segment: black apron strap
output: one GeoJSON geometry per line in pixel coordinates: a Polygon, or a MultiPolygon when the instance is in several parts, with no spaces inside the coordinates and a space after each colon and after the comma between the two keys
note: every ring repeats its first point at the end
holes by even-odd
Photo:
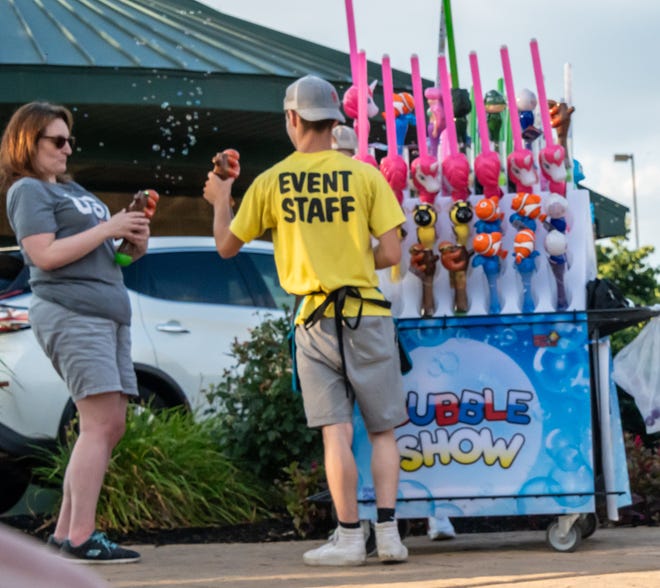
{"type": "Polygon", "coordinates": [[[304,327],[308,329],[318,322],[324,315],[326,310],[330,304],[334,304],[334,320],[337,336],[338,346],[341,362],[342,376],[345,383],[347,396],[350,396],[352,388],[349,380],[347,374],[344,349],[343,334],[343,325],[346,325],[349,329],[354,330],[358,328],[362,317],[364,301],[385,308],[391,308],[391,302],[386,300],[367,298],[363,298],[358,288],[351,286],[344,286],[328,293],[323,301],[304,321],[304,327]],[[343,314],[345,302],[347,297],[351,297],[360,300],[358,311],[352,322],[343,314]]]}

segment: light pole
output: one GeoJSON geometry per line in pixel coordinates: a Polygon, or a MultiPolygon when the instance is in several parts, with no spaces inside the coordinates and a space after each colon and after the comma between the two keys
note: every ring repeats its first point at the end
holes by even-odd
{"type": "Polygon", "coordinates": [[[635,233],[635,245],[636,249],[639,249],[639,239],[638,216],[637,209],[636,186],[635,173],[634,154],[614,154],[614,162],[624,162],[630,160],[631,164],[632,178],[633,210],[635,233]]]}

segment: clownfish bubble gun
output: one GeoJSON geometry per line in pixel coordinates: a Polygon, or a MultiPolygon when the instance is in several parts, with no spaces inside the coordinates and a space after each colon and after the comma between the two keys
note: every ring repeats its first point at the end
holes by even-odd
{"type": "Polygon", "coordinates": [[[479,220],[475,224],[475,229],[477,233],[489,233],[497,231],[502,232],[502,221],[504,215],[499,206],[499,197],[495,196],[481,198],[476,204],[474,208],[474,212],[479,220]]]}
{"type": "Polygon", "coordinates": [[[392,94],[392,105],[394,109],[395,131],[396,136],[397,152],[400,156],[403,152],[404,144],[408,129],[410,124],[416,124],[416,116],[414,112],[414,99],[412,94],[405,92],[392,94]]]}
{"type": "MultiPolygon", "coordinates": [[[[151,219],[155,213],[159,198],[159,194],[153,189],[139,190],[134,196],[127,209],[128,212],[138,211],[142,211],[147,218],[151,219]]],[[[114,260],[117,264],[123,267],[130,265],[133,261],[136,255],[136,246],[124,237],[115,254],[114,260]]]]}
{"type": "Polygon", "coordinates": [[[480,233],[476,235],[473,240],[473,248],[475,253],[487,257],[498,256],[503,259],[507,256],[508,252],[507,250],[502,249],[502,233],[497,231],[490,233],[480,233]]]}
{"type": "Polygon", "coordinates": [[[525,259],[529,258],[535,250],[535,243],[536,237],[534,232],[529,229],[521,229],[516,235],[514,239],[514,251],[516,264],[520,264],[525,259]]]}
{"type": "Polygon", "coordinates": [[[515,267],[518,271],[521,277],[523,290],[522,293],[522,313],[534,312],[535,304],[533,296],[531,279],[533,274],[536,269],[534,259],[539,255],[535,248],[536,235],[532,229],[521,229],[514,238],[514,243],[515,267]]]}
{"type": "Polygon", "coordinates": [[[501,233],[495,231],[494,233],[478,233],[473,240],[473,249],[476,254],[471,264],[475,267],[482,266],[487,280],[489,295],[489,314],[499,314],[501,309],[497,287],[497,279],[501,271],[500,262],[501,233]],[[498,247],[493,247],[493,243],[492,234],[497,232],[496,242],[498,247]]]}
{"type": "Polygon", "coordinates": [[[511,202],[511,208],[514,211],[510,218],[510,222],[518,229],[526,228],[536,231],[536,220],[543,222],[546,218],[546,214],[542,212],[541,203],[541,196],[532,193],[524,192],[519,192],[513,198],[511,202]]]}

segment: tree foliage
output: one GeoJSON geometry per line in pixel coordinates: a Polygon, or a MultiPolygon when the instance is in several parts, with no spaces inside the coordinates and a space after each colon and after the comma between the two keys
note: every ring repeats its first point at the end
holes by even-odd
{"type": "Polygon", "coordinates": [[[658,277],[660,273],[660,268],[652,267],[647,258],[655,251],[653,246],[645,246],[635,250],[629,250],[624,245],[624,240],[620,238],[612,239],[611,245],[597,245],[597,260],[599,277],[606,278],[614,282],[628,298],[637,305],[652,305],[660,301],[660,288],[658,284],[658,277]]]}

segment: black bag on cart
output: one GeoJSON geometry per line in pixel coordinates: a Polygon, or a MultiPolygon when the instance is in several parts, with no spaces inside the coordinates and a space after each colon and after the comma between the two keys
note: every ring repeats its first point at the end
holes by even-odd
{"type": "Polygon", "coordinates": [[[586,300],[588,309],[606,309],[629,308],[630,304],[616,284],[607,279],[595,278],[587,283],[586,290],[586,300]]]}

